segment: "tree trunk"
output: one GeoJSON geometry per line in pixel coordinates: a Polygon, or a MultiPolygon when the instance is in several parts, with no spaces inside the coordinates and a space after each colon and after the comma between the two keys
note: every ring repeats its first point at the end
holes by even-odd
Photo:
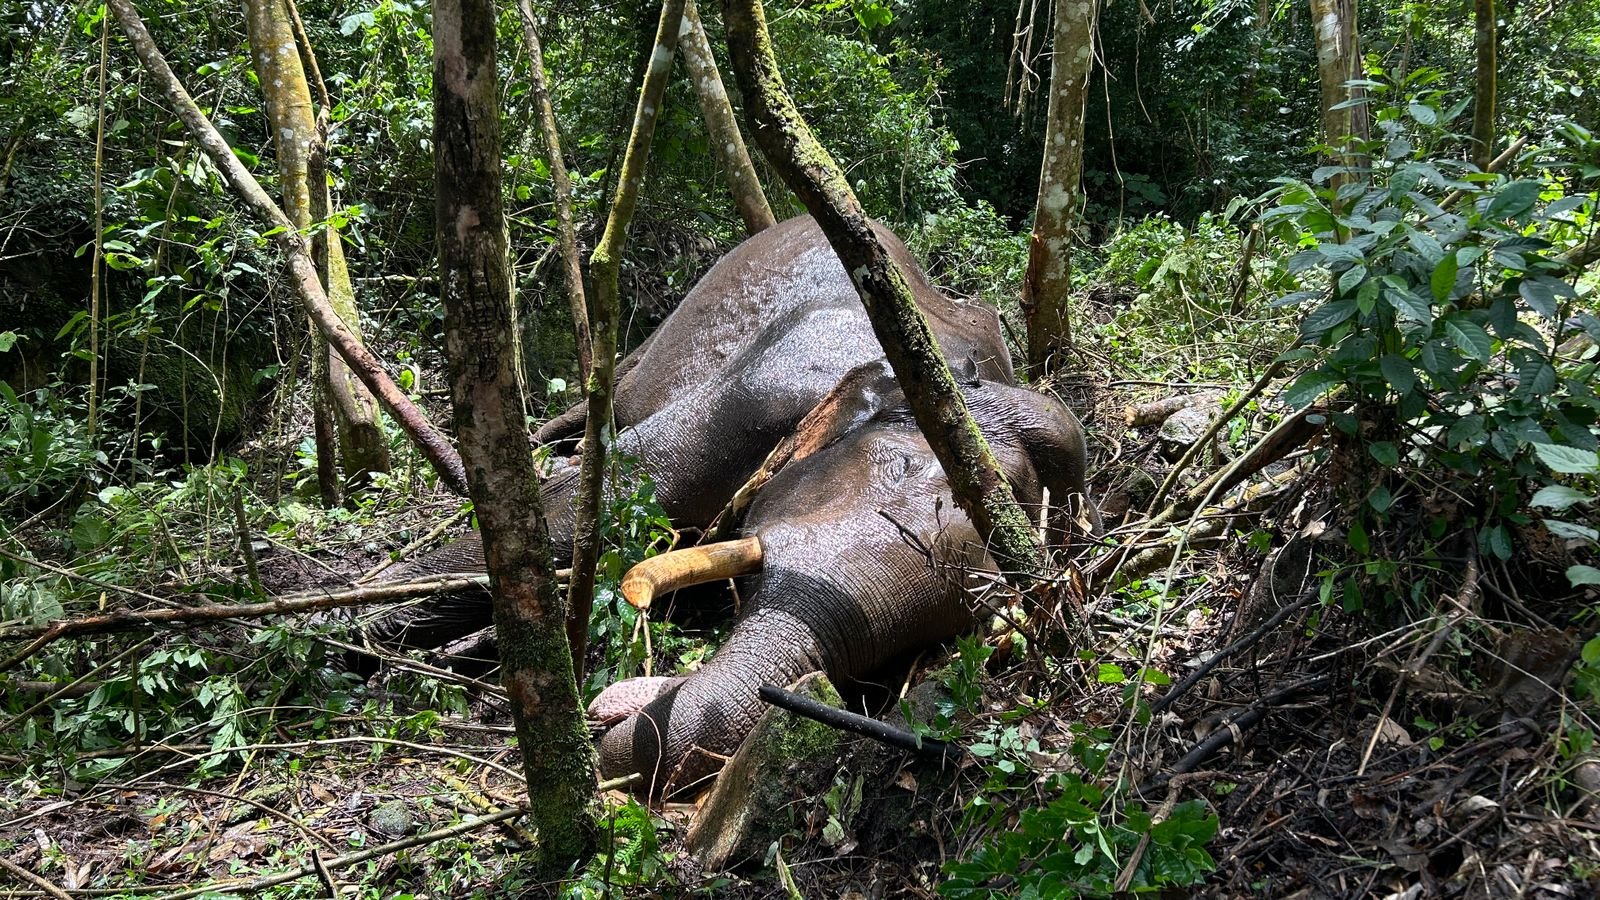
{"type": "Polygon", "coordinates": [[[604,233],[589,262],[594,291],[594,335],[593,366],[587,384],[587,414],[574,528],[574,540],[569,598],[572,614],[567,626],[576,669],[583,670],[599,549],[599,517],[606,465],[607,443],[613,438],[613,388],[618,329],[621,257],[645,173],[645,166],[678,40],[685,0],[667,0],[663,4],[653,49],[643,75],[635,116],[604,233]]]}
{"type": "Polygon", "coordinates": [[[244,166],[205,114],[201,111],[171,69],[130,0],[107,0],[107,7],[118,20],[141,62],[168,98],[181,121],[232,190],[273,233],[273,239],[285,256],[293,289],[310,319],[363,383],[399,423],[444,480],[455,492],[466,494],[466,478],[459,455],[385,372],[382,363],[365,348],[331,307],[305,240],[244,166]]]}
{"type": "Polygon", "coordinates": [[[581,378],[587,381],[592,367],[591,333],[572,209],[570,179],[562,157],[559,133],[549,92],[541,45],[536,28],[536,20],[529,0],[517,0],[522,19],[525,45],[529,54],[530,85],[545,140],[548,164],[551,173],[560,252],[566,289],[573,323],[581,378]]]}
{"type": "Polygon", "coordinates": [[[1472,159],[1481,171],[1487,171],[1494,154],[1495,137],[1494,132],[1497,86],[1496,34],[1497,26],[1494,0],[1475,0],[1476,91],[1474,101],[1472,159]]]}
{"type": "Polygon", "coordinates": [[[1009,578],[1019,571],[1030,577],[1039,570],[1040,554],[1032,529],[986,441],[971,416],[927,322],[916,305],[904,276],[882,245],[838,165],[816,139],[795,108],[778,71],[760,0],[724,0],[724,21],[752,132],[770,163],[817,220],[858,290],[877,336],[921,430],[944,469],[956,501],[967,514],[1009,578]]]}
{"type": "Polygon", "coordinates": [[[525,417],[515,349],[508,242],[501,200],[500,131],[495,50],[496,9],[492,0],[437,0],[434,4],[434,63],[436,216],[441,288],[456,427],[484,547],[504,683],[510,698],[545,873],[558,873],[593,853],[598,835],[592,749],[582,717],[565,631],[565,608],[555,588],[548,535],[525,417]]]}
{"type": "MultiPolygon", "coordinates": [[[[1365,77],[1360,52],[1356,0],[1309,0],[1321,91],[1321,113],[1325,139],[1332,151],[1331,160],[1352,170],[1365,165],[1365,157],[1351,144],[1368,140],[1370,131],[1370,114],[1365,104],[1358,103],[1338,108],[1340,104],[1364,98],[1364,89],[1346,84],[1365,77]]],[[[1335,178],[1335,186],[1351,180],[1349,173],[1335,178]]]]}
{"type": "Polygon", "coordinates": [[[776,222],[742,137],[695,4],[692,0],[687,0],[679,34],[683,57],[689,69],[712,146],[724,165],[725,176],[748,235],[753,235],[776,222]]]}
{"type": "Polygon", "coordinates": [[[1046,376],[1061,368],[1071,345],[1069,306],[1072,234],[1080,201],[1085,107],[1093,56],[1093,45],[1098,0],[1056,0],[1054,46],[1045,143],[1027,269],[1020,302],[1026,321],[1029,364],[1035,378],[1046,376]]]}
{"type": "MultiPolygon", "coordinates": [[[[298,230],[306,231],[312,223],[326,218],[329,201],[323,157],[324,136],[318,126],[289,0],[245,0],[245,17],[255,68],[266,103],[267,117],[275,144],[283,196],[283,211],[298,230]]],[[[327,477],[336,458],[343,466],[347,484],[364,485],[370,473],[389,469],[388,449],[371,395],[352,376],[348,368],[318,335],[314,335],[313,353],[328,357],[312,368],[318,378],[313,391],[319,459],[319,479],[324,489],[324,503],[338,503],[340,483],[327,477]],[[337,425],[338,447],[322,445],[325,436],[333,430],[325,419],[337,425]]],[[[331,229],[323,229],[314,243],[317,267],[330,303],[359,341],[359,318],[341,243],[331,229]]]]}

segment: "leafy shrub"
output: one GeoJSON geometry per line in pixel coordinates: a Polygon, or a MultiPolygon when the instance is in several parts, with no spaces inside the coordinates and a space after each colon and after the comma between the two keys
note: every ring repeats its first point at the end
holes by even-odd
{"type": "MultiPolygon", "coordinates": [[[[1296,231],[1305,247],[1289,263],[1294,272],[1326,271],[1326,286],[1290,294],[1279,303],[1309,305],[1300,329],[1307,347],[1289,356],[1312,363],[1286,394],[1300,408],[1341,387],[1354,407],[1333,412],[1332,423],[1345,435],[1362,437],[1372,461],[1402,478],[1445,477],[1465,503],[1453,522],[1444,512],[1430,516],[1433,538],[1456,526],[1474,529],[1480,551],[1506,561],[1513,555],[1513,534],[1538,520],[1555,538],[1593,545],[1598,534],[1583,508],[1593,503],[1599,466],[1595,426],[1600,417],[1592,350],[1577,359],[1557,349],[1576,335],[1600,340],[1600,326],[1579,269],[1562,256],[1565,249],[1594,232],[1597,141],[1575,123],[1561,125],[1565,151],[1531,178],[1484,174],[1433,149],[1451,142],[1446,127],[1463,112],[1424,69],[1395,84],[1374,80],[1367,89],[1392,102],[1375,112],[1381,137],[1366,148],[1374,161],[1370,175],[1330,166],[1317,170],[1310,183],[1287,182],[1262,222],[1296,231]]],[[[1378,478],[1367,499],[1368,521],[1387,517],[1401,487],[1378,478]]],[[[1370,549],[1360,514],[1350,530],[1351,546],[1364,557],[1370,549]]],[[[1567,573],[1574,583],[1600,581],[1600,570],[1574,565],[1567,573]]]]}

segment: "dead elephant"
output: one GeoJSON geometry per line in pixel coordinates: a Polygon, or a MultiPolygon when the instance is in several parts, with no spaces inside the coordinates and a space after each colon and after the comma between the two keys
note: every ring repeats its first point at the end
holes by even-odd
{"type": "MultiPolygon", "coordinates": [[[[641,347],[620,364],[616,393],[617,451],[637,459],[656,484],[656,498],[677,528],[705,528],[778,442],[852,369],[883,357],[856,290],[812,218],[799,216],[758,233],[721,258],[641,347]]],[[[987,307],[954,302],[928,283],[905,246],[880,225],[877,232],[902,268],[948,359],[968,361],[981,378],[1010,384],[1015,379],[996,313],[987,307]]],[[[488,597],[481,592],[390,612],[367,629],[369,639],[414,648],[436,648],[490,624],[488,597]]],[[[557,566],[565,566],[570,559],[578,475],[576,466],[561,466],[544,482],[543,491],[557,566]]],[[[450,572],[482,572],[482,548],[475,534],[390,571],[386,577],[395,580],[450,572]]],[[[583,428],[585,410],[582,403],[541,428],[536,438],[566,452],[583,428]]]]}
{"type": "MultiPolygon", "coordinates": [[[[684,677],[632,679],[607,688],[590,707],[591,718],[615,724],[601,741],[601,768],[606,778],[641,772],[650,795],[663,796],[694,786],[721,766],[739,745],[764,707],[756,695],[761,684],[787,685],[810,671],[825,671],[835,683],[867,675],[901,654],[954,636],[975,625],[974,605],[966,594],[972,575],[1000,569],[965,515],[954,505],[944,472],[913,421],[885,366],[819,439],[811,435],[809,454],[793,459],[765,485],[750,508],[739,541],[666,553],[634,568],[623,583],[632,601],[701,581],[742,575],[743,613],[723,646],[698,671],[684,677]]],[[[963,387],[969,406],[1023,505],[1037,509],[1047,491],[1056,500],[1083,495],[1086,447],[1079,423],[1059,400],[995,382],[974,382],[963,387]]]]}

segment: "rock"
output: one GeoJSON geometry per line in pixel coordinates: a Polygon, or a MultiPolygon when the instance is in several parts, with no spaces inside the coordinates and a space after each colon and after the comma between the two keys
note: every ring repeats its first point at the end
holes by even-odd
{"type": "Polygon", "coordinates": [[[1191,446],[1201,439],[1221,409],[1213,402],[1195,404],[1179,410],[1166,419],[1158,434],[1163,454],[1172,460],[1178,459],[1191,446]]]}
{"type": "MultiPolygon", "coordinates": [[[[795,828],[802,814],[832,786],[841,747],[847,736],[832,728],[774,707],[767,710],[722,772],[688,834],[687,843],[709,872],[725,870],[730,863],[763,856],[771,843],[795,828]]],[[[832,706],[843,706],[839,695],[823,673],[810,673],[789,689],[832,706]]]]}
{"type": "Polygon", "coordinates": [[[398,799],[377,805],[371,811],[368,818],[368,824],[374,831],[391,838],[398,838],[408,833],[414,825],[414,816],[406,804],[398,799]]]}

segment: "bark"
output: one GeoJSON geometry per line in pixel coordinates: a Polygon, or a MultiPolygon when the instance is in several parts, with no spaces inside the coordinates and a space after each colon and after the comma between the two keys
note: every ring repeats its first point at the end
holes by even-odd
{"type": "Polygon", "coordinates": [[[729,188],[749,236],[776,223],[741,134],[695,3],[689,0],[685,5],[679,36],[683,57],[689,69],[712,147],[722,162],[729,188]]]}
{"type": "Polygon", "coordinates": [[[524,42],[530,58],[530,86],[546,145],[547,160],[552,181],[560,255],[573,324],[581,379],[588,380],[592,367],[591,333],[573,216],[570,179],[562,157],[559,133],[550,96],[540,40],[536,28],[536,20],[529,0],[518,0],[523,26],[524,42]]]}
{"type": "Polygon", "coordinates": [[[1028,361],[1035,378],[1046,376],[1061,368],[1071,344],[1069,308],[1072,234],[1081,197],[1082,152],[1085,108],[1091,67],[1098,0],[1056,0],[1054,46],[1045,144],[1027,269],[1020,302],[1026,320],[1028,361]]]}
{"type": "MultiPolygon", "coordinates": [[[[327,217],[329,204],[324,158],[325,135],[318,125],[302,51],[308,55],[311,49],[299,47],[290,0],[245,0],[245,18],[255,68],[266,103],[267,119],[273,136],[283,196],[283,210],[295,227],[303,232],[327,217]]],[[[388,448],[371,394],[353,378],[348,368],[317,334],[312,351],[316,355],[314,399],[319,461],[319,479],[325,504],[337,504],[342,486],[332,475],[332,463],[337,459],[346,472],[345,484],[363,485],[373,471],[389,471],[388,448]],[[337,445],[322,443],[336,429],[337,445]]],[[[359,319],[342,245],[330,228],[319,229],[313,240],[313,255],[330,304],[359,341],[359,319]]]]}
{"type": "Polygon", "coordinates": [[[1494,156],[1494,122],[1497,88],[1496,33],[1497,27],[1494,0],[1475,0],[1476,91],[1474,101],[1472,158],[1479,169],[1485,172],[1494,156]]]}
{"type": "Polygon", "coordinates": [[[724,22],[752,133],[770,163],[817,220],[860,294],[876,335],[922,431],[947,475],[956,501],[968,515],[1004,571],[1031,575],[1038,570],[1040,552],[1032,530],[992,452],[973,420],[927,322],[916,305],[903,274],[881,244],[838,165],[817,140],[795,108],[778,71],[760,0],[724,0],[724,22]]]}
{"type": "Polygon", "coordinates": [[[608,445],[614,436],[612,419],[615,362],[618,329],[621,257],[644,177],[646,163],[678,40],[685,0],[664,0],[653,49],[644,71],[632,129],[628,140],[605,230],[589,262],[594,292],[594,333],[593,366],[587,384],[587,413],[574,527],[574,539],[569,597],[572,613],[568,626],[575,666],[581,671],[585,654],[599,549],[599,519],[608,445]]]}
{"type": "MultiPolygon", "coordinates": [[[[1370,115],[1365,103],[1335,108],[1342,104],[1365,97],[1364,88],[1348,87],[1346,83],[1364,77],[1358,34],[1356,0],[1309,0],[1321,95],[1321,114],[1326,143],[1333,149],[1332,162],[1351,168],[1359,168],[1365,164],[1365,157],[1351,144],[1368,140],[1370,115]]],[[[1334,178],[1335,187],[1351,180],[1352,175],[1345,174],[1334,178]]]]}
{"type": "Polygon", "coordinates": [[[107,6],[123,28],[137,56],[171,103],[181,121],[233,191],[256,217],[275,232],[272,238],[285,257],[293,289],[314,324],[364,384],[400,424],[443,479],[455,492],[466,493],[466,479],[460,458],[450,444],[387,375],[381,362],[360,342],[332,308],[318,276],[306,240],[251,175],[174,74],[130,0],[107,0],[107,6]]]}
{"type": "Polygon", "coordinates": [[[515,348],[508,241],[502,205],[499,108],[495,50],[496,11],[493,0],[437,0],[434,5],[434,64],[436,216],[441,288],[456,430],[466,464],[470,494],[480,525],[502,667],[521,749],[531,809],[540,837],[541,869],[556,874],[594,853],[597,837],[593,752],[582,717],[564,624],[566,610],[556,589],[548,535],[526,422],[515,348]]]}

